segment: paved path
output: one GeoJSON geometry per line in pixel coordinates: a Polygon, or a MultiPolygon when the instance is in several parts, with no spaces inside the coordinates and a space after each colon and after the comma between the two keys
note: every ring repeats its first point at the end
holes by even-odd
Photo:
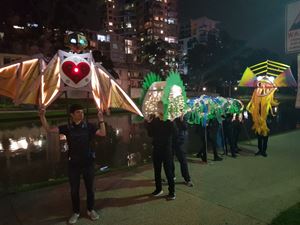
{"type": "MultiPolygon", "coordinates": [[[[177,197],[175,201],[167,201],[164,196],[155,199],[149,195],[154,188],[152,165],[147,165],[125,172],[112,172],[96,178],[96,207],[100,211],[101,219],[95,222],[90,221],[86,216],[84,210],[85,202],[82,200],[82,215],[77,224],[84,225],[94,224],[113,225],[252,225],[267,225],[279,212],[300,201],[300,130],[270,137],[268,150],[269,156],[265,158],[252,156],[256,149],[254,140],[252,145],[246,143],[242,145],[243,150],[238,158],[224,157],[223,162],[214,162],[210,161],[207,165],[194,158],[190,158],[189,168],[195,186],[191,188],[184,185],[180,176],[178,163],[176,166],[177,172],[176,189],[177,197]]],[[[0,225],[11,225],[20,224],[24,225],[47,224],[66,224],[67,217],[71,214],[68,183],[46,188],[7,196],[0,199],[0,225]]],[[[167,194],[167,186],[163,186],[166,194],[167,194]]],[[[84,190],[81,195],[84,199],[84,190]]]]}

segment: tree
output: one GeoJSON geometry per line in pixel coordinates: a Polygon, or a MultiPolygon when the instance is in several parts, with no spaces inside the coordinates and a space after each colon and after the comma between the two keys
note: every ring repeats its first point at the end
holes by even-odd
{"type": "Polygon", "coordinates": [[[246,42],[234,39],[224,31],[221,31],[218,37],[212,35],[208,35],[208,39],[206,43],[198,43],[188,52],[187,61],[191,83],[196,90],[200,90],[201,87],[206,86],[223,86],[229,83],[229,85],[235,84],[242,76],[242,74],[246,67],[268,59],[278,60],[279,56],[265,49],[253,49],[246,46],[246,42]]]}
{"type": "Polygon", "coordinates": [[[152,71],[163,76],[166,76],[170,70],[177,70],[178,54],[177,45],[175,44],[171,44],[167,42],[160,39],[156,40],[152,40],[147,42],[142,46],[141,53],[142,57],[141,58],[142,63],[152,71]],[[170,53],[173,52],[173,54],[170,53]]]}

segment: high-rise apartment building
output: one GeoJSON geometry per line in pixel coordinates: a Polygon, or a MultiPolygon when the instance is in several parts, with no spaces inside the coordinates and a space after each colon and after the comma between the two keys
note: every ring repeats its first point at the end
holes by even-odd
{"type": "MultiPolygon", "coordinates": [[[[189,50],[193,48],[194,48],[195,45],[200,44],[206,45],[209,39],[209,37],[213,37],[218,40],[220,31],[219,26],[220,22],[218,21],[213,20],[206,17],[201,17],[199,18],[190,20],[189,22],[182,23],[180,26],[180,30],[179,41],[181,49],[181,51],[180,49],[182,59],[187,55],[189,50]]],[[[184,60],[181,60],[179,67],[180,72],[184,74],[188,74],[188,68],[184,60]]]]}
{"type": "MultiPolygon", "coordinates": [[[[178,25],[177,0],[104,0],[102,6],[102,12],[100,16],[101,29],[106,35],[110,36],[110,56],[115,65],[135,68],[142,67],[142,50],[144,45],[152,41],[161,41],[165,42],[164,49],[166,51],[165,64],[173,69],[177,69],[177,64],[176,57],[178,53],[178,25]]],[[[145,74],[138,73],[141,80],[145,74]]],[[[132,71],[128,71],[128,74],[136,74],[132,71]]]]}
{"type": "Polygon", "coordinates": [[[178,43],[178,25],[177,0],[145,0],[143,1],[137,1],[137,29],[139,37],[145,40],[156,40],[161,39],[169,43],[178,43]]]}

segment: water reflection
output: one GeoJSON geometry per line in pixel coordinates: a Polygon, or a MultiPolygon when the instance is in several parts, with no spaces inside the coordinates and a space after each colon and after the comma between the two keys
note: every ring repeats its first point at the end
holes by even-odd
{"type": "MultiPolygon", "coordinates": [[[[1,123],[0,134],[0,190],[7,187],[17,185],[44,181],[61,177],[66,175],[67,153],[68,148],[65,140],[60,140],[58,133],[51,133],[47,137],[43,128],[41,128],[39,121],[24,121],[18,122],[1,123]]],[[[105,118],[107,130],[107,137],[103,138],[99,137],[95,139],[94,146],[96,153],[96,165],[99,170],[103,170],[108,168],[126,166],[135,166],[149,161],[151,153],[151,141],[148,137],[143,122],[135,122],[135,116],[127,114],[115,114],[105,118]]],[[[272,125],[271,130],[272,134],[296,128],[300,123],[300,112],[294,108],[294,102],[285,102],[280,104],[278,110],[278,116],[272,125]]],[[[199,141],[199,137],[195,134],[193,126],[190,126],[185,147],[188,153],[193,153],[198,151],[199,141]]],[[[243,131],[240,138],[245,139],[253,138],[254,134],[251,130],[252,123],[250,118],[244,125],[243,131]]],[[[65,124],[67,119],[53,119],[50,123],[58,125],[65,124]]],[[[89,122],[98,122],[93,118],[89,118],[89,122]]]]}
{"type": "MultiPolygon", "coordinates": [[[[68,147],[65,139],[60,140],[58,133],[51,133],[47,136],[39,121],[31,122],[17,122],[13,125],[10,123],[1,123],[0,138],[0,189],[7,186],[44,181],[50,179],[54,179],[66,175],[67,153],[68,147]]],[[[129,166],[134,166],[146,162],[149,157],[151,151],[150,146],[150,141],[146,134],[142,123],[136,123],[132,121],[137,118],[128,114],[120,114],[105,118],[107,129],[107,137],[103,138],[97,136],[93,144],[96,152],[96,164],[98,168],[129,166]]],[[[57,119],[48,121],[58,126],[67,123],[66,119],[57,119]]],[[[89,122],[93,123],[97,123],[97,119],[89,118],[89,122]]]]}

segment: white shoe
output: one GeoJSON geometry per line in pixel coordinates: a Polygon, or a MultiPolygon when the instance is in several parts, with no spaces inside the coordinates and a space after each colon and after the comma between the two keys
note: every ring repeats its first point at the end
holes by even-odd
{"type": "Polygon", "coordinates": [[[77,221],[80,215],[77,213],[75,213],[69,218],[68,223],[71,224],[75,224],[77,221]]]}
{"type": "Polygon", "coordinates": [[[192,181],[185,181],[185,184],[189,187],[193,187],[194,185],[192,181]]]}
{"type": "Polygon", "coordinates": [[[91,220],[98,220],[99,218],[99,214],[94,210],[90,210],[92,211],[87,211],[87,215],[89,216],[91,220]]]}
{"type": "Polygon", "coordinates": [[[152,191],[152,195],[155,197],[157,197],[163,194],[163,190],[157,191],[156,189],[153,193],[152,191]]]}

